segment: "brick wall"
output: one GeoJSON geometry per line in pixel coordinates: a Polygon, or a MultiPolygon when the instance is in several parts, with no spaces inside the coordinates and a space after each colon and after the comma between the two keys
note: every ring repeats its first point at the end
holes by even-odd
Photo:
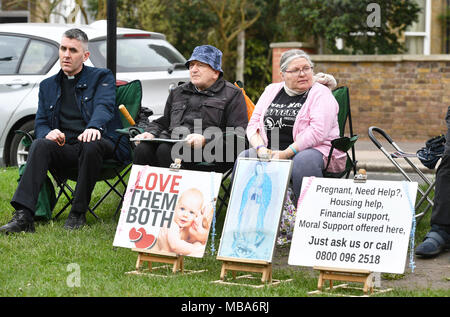
{"type": "MultiPolygon", "coordinates": [[[[344,85],[349,87],[353,126],[354,132],[364,139],[368,139],[367,134],[369,126],[378,126],[387,132],[395,141],[402,140],[424,141],[430,137],[446,132],[445,116],[450,105],[450,55],[432,55],[428,56],[404,55],[350,56],[338,55],[316,55],[310,54],[315,66],[314,71],[332,74],[338,80],[338,86],[344,85]]],[[[274,55],[273,66],[274,81],[281,81],[275,75],[279,73],[279,56],[274,55]]]]}

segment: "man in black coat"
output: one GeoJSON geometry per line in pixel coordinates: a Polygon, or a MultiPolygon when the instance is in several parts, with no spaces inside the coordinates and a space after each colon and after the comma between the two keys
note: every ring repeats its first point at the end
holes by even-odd
{"type": "Polygon", "coordinates": [[[164,167],[169,167],[176,158],[182,158],[182,167],[186,169],[203,170],[211,170],[223,172],[232,167],[237,156],[245,145],[245,129],[248,123],[248,118],[245,100],[241,89],[223,79],[223,72],[221,68],[222,51],[210,45],[203,45],[195,48],[191,57],[186,64],[190,73],[190,81],[177,87],[171,91],[166,104],[163,116],[150,123],[145,132],[137,136],[138,139],[179,139],[185,141],[180,143],[148,141],[143,141],[139,143],[134,152],[134,164],[164,167]],[[213,163],[213,165],[201,164],[203,162],[213,163]]]}

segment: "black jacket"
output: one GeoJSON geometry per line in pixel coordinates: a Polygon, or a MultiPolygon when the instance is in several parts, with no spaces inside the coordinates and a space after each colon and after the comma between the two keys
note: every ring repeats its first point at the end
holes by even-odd
{"type": "MultiPolygon", "coordinates": [[[[184,127],[186,132],[186,128],[192,133],[198,133],[202,134],[204,130],[210,127],[217,127],[224,133],[227,127],[235,128],[240,127],[245,130],[248,123],[247,110],[244,97],[240,89],[227,81],[220,77],[212,86],[203,91],[198,91],[191,82],[179,86],[171,91],[167,100],[163,116],[150,123],[147,131],[158,137],[166,138],[170,138],[174,129],[178,127],[184,127]],[[194,120],[196,120],[196,124],[194,126],[194,120]],[[201,122],[201,131],[199,124],[201,122]]],[[[176,133],[175,137],[180,134],[176,133]]]]}

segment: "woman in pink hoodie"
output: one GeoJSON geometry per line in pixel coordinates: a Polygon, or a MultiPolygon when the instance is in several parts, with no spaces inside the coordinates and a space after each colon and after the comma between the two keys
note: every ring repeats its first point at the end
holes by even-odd
{"type": "MultiPolygon", "coordinates": [[[[303,177],[308,176],[323,177],[322,171],[327,162],[332,140],[339,137],[339,128],[337,118],[339,107],[329,88],[319,83],[319,78],[313,74],[313,64],[308,55],[302,50],[295,49],[284,52],[280,60],[280,71],[284,81],[280,83],[273,83],[266,87],[257,104],[247,127],[247,136],[252,147],[240,155],[247,157],[268,157],[272,159],[293,159],[292,179],[294,195],[298,198],[303,177]]],[[[334,172],[345,170],[346,156],[342,151],[334,150],[328,170],[334,172]]]]}

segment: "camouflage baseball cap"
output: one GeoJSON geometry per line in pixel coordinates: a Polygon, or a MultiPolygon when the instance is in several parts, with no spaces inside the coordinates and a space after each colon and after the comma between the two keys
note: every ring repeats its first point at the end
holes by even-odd
{"type": "Polygon", "coordinates": [[[185,65],[189,68],[189,63],[194,60],[202,62],[207,64],[211,66],[215,70],[219,71],[223,74],[223,70],[221,69],[222,57],[222,52],[214,46],[208,45],[204,45],[200,46],[196,46],[191,56],[185,65]]]}

